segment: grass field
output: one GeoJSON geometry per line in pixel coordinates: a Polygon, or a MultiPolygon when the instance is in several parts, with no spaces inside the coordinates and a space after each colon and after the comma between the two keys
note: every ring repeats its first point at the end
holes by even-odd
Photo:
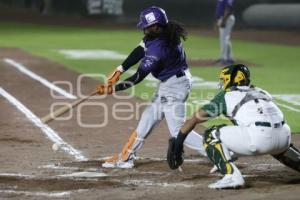
{"type": "MultiPolygon", "coordinates": [[[[91,49],[95,50],[100,49],[111,50],[126,55],[137,45],[142,37],[142,32],[131,30],[115,30],[68,27],[67,28],[51,26],[29,25],[0,23],[0,47],[11,47],[20,48],[33,54],[44,57],[62,64],[81,73],[102,73],[106,74],[121,63],[121,60],[89,59],[70,59],[59,53],[58,49],[91,49]]],[[[267,90],[272,94],[277,95],[298,95],[294,101],[285,101],[281,99],[276,100],[280,104],[288,122],[291,126],[293,132],[300,132],[300,102],[299,98],[300,92],[300,81],[299,77],[300,69],[300,47],[294,47],[246,41],[240,41],[233,40],[234,57],[239,59],[247,61],[251,63],[255,63],[255,67],[250,67],[252,75],[252,83],[267,90]]],[[[218,39],[213,37],[204,37],[197,35],[190,35],[188,40],[184,43],[188,59],[216,59],[219,54],[219,46],[218,39]]],[[[190,69],[194,76],[200,77],[207,81],[218,81],[217,76],[220,68],[208,66],[206,67],[194,67],[190,69]]],[[[188,100],[193,103],[201,102],[208,99],[218,91],[214,89],[207,89],[194,87],[192,97],[188,100]]],[[[146,100],[151,97],[154,88],[148,86],[149,81],[143,81],[136,89],[136,95],[142,97],[146,100]],[[145,91],[150,94],[145,96],[145,91]]]]}

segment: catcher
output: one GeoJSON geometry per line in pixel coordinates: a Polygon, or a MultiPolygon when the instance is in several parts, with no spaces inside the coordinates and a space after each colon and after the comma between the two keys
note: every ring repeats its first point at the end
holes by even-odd
{"type": "Polygon", "coordinates": [[[243,186],[245,182],[241,173],[233,162],[230,152],[240,155],[245,155],[249,156],[265,154],[270,154],[287,166],[292,168],[300,172],[300,154],[298,150],[290,144],[291,136],[291,132],[287,123],[285,122],[283,114],[274,102],[270,94],[265,91],[250,84],[250,71],[245,65],[239,64],[237,65],[231,65],[223,68],[220,74],[220,83],[222,90],[213,98],[209,104],[205,105],[188,120],[185,123],[178,134],[177,138],[170,139],[169,145],[168,156],[167,156],[169,164],[172,169],[178,168],[183,162],[182,154],[183,148],[183,143],[191,130],[198,124],[206,121],[221,114],[225,115],[232,121],[234,125],[227,125],[214,126],[205,131],[203,144],[209,158],[223,176],[223,178],[216,182],[209,185],[208,187],[213,189],[234,188],[243,186]]]}
{"type": "MultiPolygon", "coordinates": [[[[116,69],[108,79],[108,85],[101,85],[97,88],[100,94],[110,94],[115,91],[125,90],[140,82],[150,73],[161,82],[151,103],[147,106],[142,115],[138,125],[131,135],[128,141],[124,146],[121,153],[111,157],[102,164],[102,167],[109,168],[132,168],[134,165],[135,153],[142,147],[145,138],[149,135],[156,124],[158,124],[165,116],[170,133],[173,137],[176,136],[185,119],[186,106],[185,103],[190,92],[191,86],[191,76],[189,72],[185,54],[181,41],[186,39],[186,31],[177,23],[173,22],[169,22],[166,14],[164,10],[158,7],[152,6],[141,12],[138,26],[144,33],[145,37],[138,47],[133,50],[123,64],[116,69]],[[136,73],[122,82],[114,85],[118,81],[121,74],[139,61],[141,61],[136,73]]],[[[202,144],[203,137],[193,131],[186,139],[185,145],[197,151],[202,155],[206,154],[202,144]]]]}

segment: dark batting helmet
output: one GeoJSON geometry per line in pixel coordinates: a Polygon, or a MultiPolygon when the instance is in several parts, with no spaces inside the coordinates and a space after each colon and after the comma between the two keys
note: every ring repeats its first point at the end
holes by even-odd
{"type": "Polygon", "coordinates": [[[163,26],[167,25],[168,21],[168,19],[166,13],[162,8],[154,6],[150,6],[152,7],[147,8],[141,12],[140,17],[139,23],[137,25],[138,28],[143,29],[144,29],[153,25],[156,24],[163,26]]]}

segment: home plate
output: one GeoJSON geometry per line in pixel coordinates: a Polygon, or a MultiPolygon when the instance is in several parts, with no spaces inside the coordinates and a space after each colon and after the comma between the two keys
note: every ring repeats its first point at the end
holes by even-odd
{"type": "Polygon", "coordinates": [[[84,177],[89,178],[104,177],[108,176],[108,175],[104,173],[94,172],[75,172],[75,173],[60,175],[57,176],[62,177],[79,177],[83,178],[84,177]]]}

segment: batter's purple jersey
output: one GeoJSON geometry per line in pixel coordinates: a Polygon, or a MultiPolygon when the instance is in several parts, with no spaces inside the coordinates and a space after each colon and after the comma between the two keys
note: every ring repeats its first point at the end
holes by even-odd
{"type": "Polygon", "coordinates": [[[166,42],[161,38],[157,38],[153,40],[144,39],[145,47],[145,55],[141,62],[139,68],[146,72],[151,73],[153,76],[161,81],[164,81],[181,71],[186,70],[188,67],[184,50],[181,43],[174,48],[170,48],[166,46],[166,42]]]}
{"type": "Polygon", "coordinates": [[[215,15],[217,19],[218,19],[224,16],[225,8],[228,7],[232,10],[233,10],[233,4],[234,0],[218,0],[217,4],[216,5],[215,15]]]}

